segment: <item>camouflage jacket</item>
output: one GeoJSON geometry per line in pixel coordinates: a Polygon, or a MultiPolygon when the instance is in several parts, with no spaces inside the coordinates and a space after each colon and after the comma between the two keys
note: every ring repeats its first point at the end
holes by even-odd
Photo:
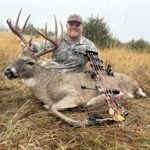
{"type": "MultiPolygon", "coordinates": [[[[79,72],[83,70],[85,65],[86,65],[88,61],[88,58],[86,54],[87,49],[89,51],[97,52],[97,49],[93,43],[89,40],[83,36],[81,36],[80,40],[75,42],[71,42],[67,40],[67,36],[65,34],[63,38],[63,39],[60,45],[57,50],[54,51],[52,55],[52,60],[56,62],[61,64],[60,70],[63,69],[62,71],[66,72],[70,72],[74,71],[75,72],[79,72]]],[[[37,52],[43,49],[45,43],[43,42],[41,43],[34,43],[34,52],[37,52]]],[[[48,42],[47,47],[53,46],[49,43],[48,42]]]]}

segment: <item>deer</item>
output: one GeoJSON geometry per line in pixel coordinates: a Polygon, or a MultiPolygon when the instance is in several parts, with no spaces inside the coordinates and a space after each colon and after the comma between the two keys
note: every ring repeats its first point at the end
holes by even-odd
{"type": "MultiPolygon", "coordinates": [[[[12,33],[16,35],[23,43],[24,47],[21,53],[17,58],[14,63],[10,64],[4,71],[5,76],[9,79],[17,79],[15,78],[21,79],[26,86],[31,92],[39,101],[43,103],[43,107],[49,111],[49,112],[62,120],[72,126],[77,127],[93,125],[95,123],[88,118],[80,121],[80,120],[73,119],[63,114],[63,110],[67,110],[65,109],[80,107],[80,106],[87,107],[95,105],[105,99],[105,94],[100,94],[95,90],[82,89],[83,85],[92,89],[95,89],[95,80],[91,78],[91,73],[77,72],[70,73],[55,71],[63,67],[59,64],[50,60],[45,59],[44,60],[42,56],[47,53],[52,52],[57,49],[61,41],[63,34],[63,29],[61,24],[61,35],[58,39],[57,32],[57,21],[54,16],[55,22],[55,38],[50,37],[45,33],[41,31],[36,29],[37,32],[46,40],[52,43],[53,47],[49,48],[45,46],[43,50],[39,52],[35,53],[32,50],[32,37],[28,42],[23,35],[23,31],[28,21],[30,16],[28,16],[23,27],[21,31],[18,30],[18,22],[20,15],[21,11],[20,11],[16,21],[15,27],[10,19],[7,20],[7,23],[12,33]]],[[[121,92],[118,94],[125,98],[132,98],[141,96],[142,97],[146,97],[146,94],[139,85],[137,81],[134,80],[128,76],[120,73],[114,72],[114,76],[109,76],[103,72],[103,74],[113,88],[117,89],[121,92]]],[[[99,120],[100,124],[104,122],[110,120],[114,120],[111,118],[103,118],[99,120]]]]}

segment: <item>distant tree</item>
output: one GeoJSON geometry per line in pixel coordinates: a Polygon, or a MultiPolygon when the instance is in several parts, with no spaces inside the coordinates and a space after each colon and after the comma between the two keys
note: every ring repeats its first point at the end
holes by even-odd
{"type": "Polygon", "coordinates": [[[129,42],[127,44],[130,49],[133,49],[139,51],[143,50],[150,49],[150,44],[146,41],[142,40],[144,39],[140,39],[138,40],[132,40],[129,42]]]}
{"type": "Polygon", "coordinates": [[[110,42],[110,48],[123,48],[124,46],[122,42],[118,39],[116,38],[112,38],[110,42]]]}
{"type": "Polygon", "coordinates": [[[85,20],[83,24],[84,26],[84,28],[83,35],[92,41],[100,48],[105,48],[110,46],[111,40],[112,38],[110,33],[109,28],[106,23],[105,23],[103,18],[99,18],[99,16],[94,17],[92,16],[88,18],[86,22],[85,20]]]}
{"type": "Polygon", "coordinates": [[[8,31],[8,27],[7,29],[3,24],[0,24],[0,31],[3,32],[7,32],[8,31]]]}
{"type": "Polygon", "coordinates": [[[36,32],[33,24],[32,23],[28,23],[23,33],[29,35],[33,34],[31,35],[37,35],[37,32],[36,32]]]}

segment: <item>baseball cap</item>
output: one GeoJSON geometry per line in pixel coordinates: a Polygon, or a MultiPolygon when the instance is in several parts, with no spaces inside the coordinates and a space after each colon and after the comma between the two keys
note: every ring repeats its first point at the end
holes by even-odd
{"type": "Polygon", "coordinates": [[[73,14],[69,16],[67,20],[67,23],[74,21],[78,22],[82,24],[82,19],[80,15],[76,14],[73,14]]]}

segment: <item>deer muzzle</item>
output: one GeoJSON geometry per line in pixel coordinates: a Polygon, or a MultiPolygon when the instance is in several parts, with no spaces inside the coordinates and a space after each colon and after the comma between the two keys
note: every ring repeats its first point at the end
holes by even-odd
{"type": "Polygon", "coordinates": [[[10,78],[10,80],[18,77],[15,70],[11,69],[12,68],[8,68],[4,71],[4,75],[8,77],[9,80],[10,78]]]}

